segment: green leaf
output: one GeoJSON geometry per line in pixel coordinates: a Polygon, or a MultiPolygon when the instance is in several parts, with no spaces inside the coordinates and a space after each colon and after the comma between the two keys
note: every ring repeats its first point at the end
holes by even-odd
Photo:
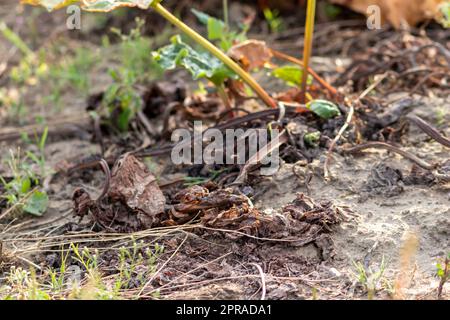
{"type": "Polygon", "coordinates": [[[156,52],[153,52],[154,60],[165,70],[172,70],[179,66],[183,67],[189,71],[195,80],[202,78],[206,78],[216,85],[220,85],[228,78],[235,78],[236,74],[223,64],[221,61],[205,52],[198,52],[182,41],[180,36],[177,35],[171,38],[171,44],[161,48],[156,52]]]}
{"type": "Polygon", "coordinates": [[[191,11],[196,17],[199,21],[201,23],[205,25],[206,26],[208,24],[208,20],[212,17],[207,14],[198,10],[192,8],[191,11]]]}
{"type": "MultiPolygon", "coordinates": [[[[277,68],[272,71],[272,75],[284,81],[290,86],[297,87],[301,85],[301,81],[303,73],[303,71],[300,67],[292,65],[288,65],[281,67],[277,68]]],[[[309,86],[312,82],[313,80],[311,76],[312,75],[308,75],[308,84],[309,86]]]]}
{"type": "Polygon", "coordinates": [[[45,126],[44,131],[40,139],[39,144],[39,148],[42,152],[44,150],[46,142],[48,135],[48,126],[45,126]]]}
{"type": "Polygon", "coordinates": [[[30,190],[31,186],[31,182],[30,178],[26,177],[21,182],[21,187],[20,192],[21,194],[25,194],[30,190]]]}
{"type": "Polygon", "coordinates": [[[126,132],[128,129],[130,121],[133,115],[133,112],[131,108],[124,108],[118,117],[117,122],[118,127],[121,132],[126,132]]]}
{"type": "Polygon", "coordinates": [[[342,13],[342,8],[332,4],[326,4],[325,7],[325,13],[328,18],[333,19],[337,17],[338,15],[342,13]]]}
{"type": "Polygon", "coordinates": [[[440,15],[441,15],[438,20],[442,25],[445,28],[450,28],[450,3],[448,2],[442,2],[439,6],[440,15]]]}
{"type": "Polygon", "coordinates": [[[81,2],[78,0],[22,0],[21,3],[35,5],[39,5],[44,7],[49,11],[50,11],[62,8],[70,5],[74,3],[81,2]]]}
{"type": "Polygon", "coordinates": [[[215,40],[220,39],[223,37],[225,30],[225,23],[222,21],[214,18],[210,18],[208,21],[207,27],[208,31],[208,38],[211,40],[215,40]]]}
{"type": "Polygon", "coordinates": [[[34,162],[38,164],[40,161],[38,157],[33,153],[31,151],[27,151],[26,153],[27,157],[31,159],[34,162]]]}
{"type": "Polygon", "coordinates": [[[310,110],[320,117],[325,119],[329,119],[337,116],[341,114],[339,109],[336,104],[333,103],[329,101],[323,100],[313,100],[306,105],[310,110]]]}
{"type": "Polygon", "coordinates": [[[318,131],[314,132],[310,132],[305,134],[304,136],[304,140],[306,144],[312,147],[316,147],[317,146],[317,142],[320,140],[321,135],[322,134],[318,131]]]}
{"type": "Polygon", "coordinates": [[[211,40],[217,40],[223,38],[225,35],[226,27],[225,22],[221,20],[204,13],[195,9],[191,9],[192,12],[197,18],[201,23],[207,26],[208,34],[208,38],[211,40]]]}
{"type": "Polygon", "coordinates": [[[42,216],[45,211],[47,210],[48,204],[49,199],[46,193],[38,190],[35,190],[31,196],[27,200],[23,209],[26,212],[36,216],[42,216]]]}

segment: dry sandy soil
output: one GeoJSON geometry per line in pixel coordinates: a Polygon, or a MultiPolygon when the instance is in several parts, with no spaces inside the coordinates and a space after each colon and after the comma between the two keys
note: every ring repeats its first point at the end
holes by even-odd
{"type": "MultiPolygon", "coordinates": [[[[103,272],[111,275],[117,262],[114,247],[128,244],[135,238],[150,246],[157,242],[166,246],[166,251],[159,259],[157,265],[158,272],[149,288],[149,298],[153,290],[159,290],[162,299],[259,299],[263,293],[267,299],[364,299],[368,297],[367,288],[359,282],[355,264],[360,263],[367,272],[369,287],[373,281],[376,288],[375,299],[391,299],[393,295],[410,299],[435,299],[439,280],[436,276],[436,262],[450,252],[450,184],[429,182],[426,172],[418,177],[412,172],[413,164],[408,160],[385,150],[369,149],[359,154],[351,155],[333,154],[330,166],[332,177],[327,183],[323,178],[323,167],[326,156],[326,149],[311,163],[283,163],[277,173],[252,186],[255,191],[253,205],[266,216],[276,216],[301,193],[310,197],[317,202],[330,201],[336,206],[346,209],[339,224],[332,226],[328,236],[302,246],[278,240],[265,240],[249,237],[230,239],[226,233],[198,231],[191,233],[191,229],[175,228],[158,232],[146,231],[130,235],[120,235],[104,233],[92,234],[89,241],[82,235],[90,229],[77,228],[78,218],[72,218],[72,194],[75,188],[82,186],[93,194],[99,194],[104,175],[97,169],[71,177],[55,177],[45,186],[50,195],[50,207],[42,218],[21,217],[17,220],[7,219],[0,221],[0,237],[7,262],[0,261],[0,286],[11,265],[46,267],[58,265],[59,256],[58,247],[71,241],[100,250],[103,272]],[[382,267],[384,261],[384,273],[377,279],[376,274],[382,267]],[[261,281],[266,287],[262,291],[261,281]]],[[[46,146],[47,166],[56,167],[68,160],[101,152],[98,144],[92,142],[90,130],[80,130],[79,134],[53,135],[46,146]]],[[[402,138],[402,148],[431,163],[443,163],[450,160],[450,151],[411,124],[402,138]]],[[[444,135],[450,136],[450,99],[431,96],[414,95],[413,99],[425,103],[411,112],[432,124],[440,123],[439,128],[444,135]]],[[[87,117],[85,100],[72,94],[64,98],[64,119],[87,117]]],[[[315,57],[313,68],[326,69],[335,66],[336,57],[315,57]]],[[[1,156],[22,144],[19,140],[0,141],[1,156]]],[[[155,172],[162,172],[168,163],[168,158],[154,158],[155,172]]],[[[22,130],[4,119],[0,119],[1,132],[22,130]]],[[[397,93],[384,98],[387,105],[404,97],[408,93],[397,93]]],[[[103,74],[92,75],[98,78],[93,92],[104,89],[103,74]]],[[[11,47],[0,37],[0,57],[9,51],[11,47]]],[[[33,101],[34,93],[30,93],[30,109],[45,114],[33,101]]],[[[450,287],[444,287],[444,298],[450,298],[450,287]]],[[[136,289],[131,287],[125,296],[137,294],[136,289]]],[[[0,165],[0,174],[6,173],[6,166],[0,165]]]]}

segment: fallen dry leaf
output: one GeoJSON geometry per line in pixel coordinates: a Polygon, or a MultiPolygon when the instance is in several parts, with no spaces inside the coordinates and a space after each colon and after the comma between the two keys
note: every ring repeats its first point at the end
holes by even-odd
{"type": "Polygon", "coordinates": [[[111,185],[108,194],[112,200],[118,200],[127,204],[131,209],[140,211],[150,216],[154,216],[164,211],[165,198],[158,186],[156,179],[149,171],[145,164],[129,153],[126,153],[116,162],[112,170],[111,185]]]}
{"type": "Polygon", "coordinates": [[[99,200],[92,200],[88,193],[82,188],[78,188],[73,195],[74,211],[76,216],[83,217],[90,213],[93,221],[106,230],[117,232],[131,232],[149,228],[159,221],[159,214],[163,214],[165,207],[165,198],[158,186],[155,177],[151,174],[146,166],[131,154],[127,153],[117,160],[113,168],[108,191],[106,196],[99,200]]]}
{"type": "Polygon", "coordinates": [[[236,61],[240,63],[245,70],[251,70],[264,67],[265,65],[269,63],[273,56],[271,50],[269,49],[264,41],[252,40],[248,40],[238,44],[234,46],[228,51],[228,55],[236,61]]]}
{"type": "Polygon", "coordinates": [[[329,0],[333,3],[349,7],[353,10],[368,15],[368,7],[372,5],[378,5],[381,11],[381,17],[382,23],[386,21],[390,22],[395,28],[399,28],[405,21],[409,26],[413,26],[425,20],[437,17],[439,10],[439,4],[445,0],[329,0]]]}

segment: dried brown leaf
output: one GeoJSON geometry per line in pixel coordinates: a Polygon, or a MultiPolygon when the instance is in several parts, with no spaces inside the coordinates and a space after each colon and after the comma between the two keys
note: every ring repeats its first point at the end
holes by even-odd
{"type": "Polygon", "coordinates": [[[394,27],[399,28],[403,22],[408,23],[411,27],[427,19],[431,19],[437,16],[439,11],[438,5],[444,1],[442,0],[365,0],[331,0],[332,3],[343,5],[348,7],[355,11],[365,14],[370,14],[368,7],[376,4],[380,9],[382,22],[387,21],[391,23],[394,27]]]}
{"type": "Polygon", "coordinates": [[[273,56],[271,50],[269,49],[264,41],[252,40],[248,40],[238,44],[234,46],[228,51],[228,55],[236,61],[238,61],[242,65],[245,70],[252,70],[257,68],[261,68],[269,64],[273,56]]]}
{"type": "Polygon", "coordinates": [[[116,162],[112,170],[111,185],[108,195],[113,200],[118,200],[126,203],[129,208],[140,211],[145,214],[150,216],[154,216],[164,211],[165,198],[158,186],[156,179],[150,172],[144,163],[143,163],[131,154],[126,153],[116,162]]]}

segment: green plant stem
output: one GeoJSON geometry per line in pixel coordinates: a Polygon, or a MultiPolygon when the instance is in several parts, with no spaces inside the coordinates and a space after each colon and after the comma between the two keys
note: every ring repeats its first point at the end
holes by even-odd
{"type": "Polygon", "coordinates": [[[228,2],[227,0],[223,0],[223,13],[225,25],[227,29],[227,32],[229,29],[229,24],[228,7],[228,2]]]}
{"type": "Polygon", "coordinates": [[[20,50],[25,56],[30,57],[28,56],[33,56],[34,54],[32,51],[18,35],[13,31],[3,22],[1,22],[0,25],[0,33],[8,40],[20,50]]]}
{"type": "Polygon", "coordinates": [[[262,99],[264,103],[270,107],[274,108],[278,107],[276,103],[256,81],[234,61],[210,42],[204,38],[194,30],[185,24],[166,9],[159,3],[152,4],[153,9],[171,23],[177,27],[196,42],[216,57],[237,74],[240,76],[243,81],[253,89],[258,96],[262,99]]]}
{"type": "MultiPolygon", "coordinates": [[[[232,107],[229,99],[227,93],[223,84],[216,86],[218,95],[224,103],[225,106],[227,110],[232,110],[232,107]]],[[[232,111],[232,117],[234,117],[234,113],[232,111]]]]}
{"type": "Polygon", "coordinates": [[[312,49],[312,45],[314,29],[314,25],[316,4],[316,0],[308,0],[307,7],[306,25],[305,28],[304,45],[303,58],[304,70],[302,74],[301,89],[301,96],[304,103],[305,101],[307,86],[308,71],[309,65],[312,49]]]}

